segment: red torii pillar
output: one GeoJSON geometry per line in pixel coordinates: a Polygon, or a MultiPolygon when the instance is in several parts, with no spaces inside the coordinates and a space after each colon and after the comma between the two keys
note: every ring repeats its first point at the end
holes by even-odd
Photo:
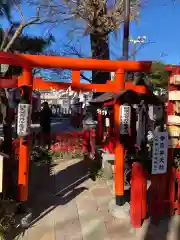
{"type": "MultiPolygon", "coordinates": [[[[19,187],[19,200],[24,201],[26,201],[28,198],[28,189],[29,171],[30,151],[30,131],[29,133],[25,138],[21,137],[20,138],[20,143],[19,166],[18,183],[19,187]]],[[[23,72],[21,81],[19,81],[19,85],[20,87],[27,86],[27,87],[29,91],[29,99],[26,99],[27,102],[25,103],[31,103],[32,97],[32,89],[33,81],[32,72],[31,68],[23,68],[23,72]]]]}

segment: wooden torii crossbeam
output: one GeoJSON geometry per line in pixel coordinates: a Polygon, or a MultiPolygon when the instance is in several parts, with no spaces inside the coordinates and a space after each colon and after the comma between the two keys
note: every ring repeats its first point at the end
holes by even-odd
{"type": "MultiPolygon", "coordinates": [[[[33,78],[33,90],[50,90],[54,89],[59,90],[67,90],[70,86],[72,90],[77,91],[87,91],[108,92],[119,92],[119,90],[115,88],[116,86],[116,82],[107,81],[107,84],[103,84],[104,85],[102,88],[102,84],[93,84],[86,83],[74,84],[67,82],[62,82],[52,81],[46,80],[40,77],[37,77],[33,78]]],[[[22,77],[14,77],[11,79],[1,78],[0,81],[0,88],[16,88],[22,86],[22,85],[24,81],[22,77]]],[[[125,82],[125,89],[132,90],[138,93],[142,93],[142,94],[146,92],[146,90],[145,86],[134,85],[132,82],[125,82]]],[[[75,75],[73,70],[72,72],[72,77],[76,77],[80,78],[80,74],[77,75],[77,70],[75,75]]]]}
{"type": "MultiPolygon", "coordinates": [[[[125,71],[140,72],[150,72],[151,68],[152,62],[131,61],[97,60],[96,59],[80,58],[60,57],[54,56],[46,56],[23,54],[16,54],[0,52],[0,64],[7,64],[17,66],[21,66],[23,69],[23,74],[18,80],[18,86],[28,85],[31,90],[32,88],[39,89],[49,89],[53,88],[58,90],[63,88],[67,89],[70,85],[72,89],[87,91],[108,92],[116,93],[126,88],[137,92],[146,94],[146,89],[142,86],[135,86],[129,83],[125,84],[124,77],[125,71]],[[45,82],[41,79],[33,79],[32,74],[32,68],[53,68],[68,69],[72,70],[72,83],[45,82]],[[80,83],[80,70],[87,70],[91,71],[94,70],[110,72],[115,72],[115,81],[111,83],[101,84],[88,84],[80,83]]],[[[116,139],[115,158],[115,187],[116,199],[124,195],[124,149],[119,137],[120,121],[120,101],[116,101],[114,108],[114,115],[116,139]]],[[[22,138],[20,140],[19,165],[19,173],[18,177],[19,191],[19,200],[26,201],[28,197],[28,183],[30,147],[30,136],[27,136],[27,140],[25,144],[22,138]]]]}
{"type": "Polygon", "coordinates": [[[33,55],[27,54],[9,53],[1,52],[0,55],[0,62],[3,64],[9,64],[15,66],[20,66],[24,68],[56,68],[76,70],[91,70],[89,71],[95,70],[104,71],[115,72],[119,69],[124,69],[124,71],[141,72],[148,72],[150,71],[152,62],[148,61],[128,61],[106,60],[101,60],[86,58],[75,58],[65,57],[53,56],[33,55]]]}

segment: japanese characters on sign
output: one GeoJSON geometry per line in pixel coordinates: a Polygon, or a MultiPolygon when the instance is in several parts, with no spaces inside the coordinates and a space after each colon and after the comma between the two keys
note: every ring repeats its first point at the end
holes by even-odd
{"type": "Polygon", "coordinates": [[[153,150],[152,167],[152,174],[162,174],[167,172],[167,160],[168,142],[168,132],[156,132],[154,133],[153,150]]]}
{"type": "Polygon", "coordinates": [[[120,108],[120,134],[127,135],[128,135],[130,131],[130,127],[131,113],[131,107],[127,105],[121,105],[120,108]]]}
{"type": "Polygon", "coordinates": [[[29,104],[19,104],[18,107],[18,111],[17,128],[17,133],[18,135],[24,137],[22,136],[27,136],[29,132],[30,125],[31,113],[31,105],[29,104]]]}

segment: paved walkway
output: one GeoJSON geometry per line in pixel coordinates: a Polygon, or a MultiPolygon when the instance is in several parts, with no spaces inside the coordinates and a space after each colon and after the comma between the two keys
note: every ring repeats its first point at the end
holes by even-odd
{"type": "MultiPolygon", "coordinates": [[[[165,240],[176,240],[180,239],[180,223],[178,218],[176,217],[171,221],[163,221],[159,227],[152,226],[147,220],[144,224],[143,228],[135,230],[131,226],[128,221],[123,221],[115,219],[111,216],[108,210],[108,204],[113,197],[111,185],[101,180],[94,182],[88,179],[86,170],[83,161],[75,160],[68,161],[62,161],[61,163],[54,167],[55,178],[52,180],[50,185],[51,191],[46,194],[34,196],[34,200],[37,204],[36,210],[38,218],[35,220],[33,225],[22,235],[16,239],[31,240],[111,240],[154,240],[158,239],[165,240]]],[[[37,189],[42,189],[45,184],[41,186],[37,189]]]]}

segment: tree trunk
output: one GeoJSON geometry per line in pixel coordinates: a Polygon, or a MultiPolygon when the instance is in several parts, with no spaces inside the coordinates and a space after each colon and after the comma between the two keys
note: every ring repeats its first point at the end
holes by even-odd
{"type": "MultiPolygon", "coordinates": [[[[92,58],[97,59],[108,60],[109,58],[109,49],[108,40],[108,36],[101,36],[91,34],[90,37],[91,42],[91,46],[92,58]]],[[[110,72],[96,71],[92,71],[92,83],[104,84],[108,80],[110,80],[110,72]]],[[[101,95],[103,93],[96,92],[98,93],[93,93],[93,98],[95,98],[101,95]]],[[[97,117],[95,112],[91,110],[91,114],[92,114],[94,120],[97,120],[97,117]]]]}
{"type": "MultiPolygon", "coordinates": [[[[91,45],[92,58],[98,59],[102,59],[106,60],[109,59],[109,51],[108,36],[100,36],[92,34],[90,35],[91,45]]],[[[92,83],[97,83],[102,84],[106,83],[107,80],[110,80],[110,73],[108,72],[96,71],[92,71],[92,83]]],[[[94,96],[94,97],[99,95],[101,94],[96,93],[94,96]]]]}

